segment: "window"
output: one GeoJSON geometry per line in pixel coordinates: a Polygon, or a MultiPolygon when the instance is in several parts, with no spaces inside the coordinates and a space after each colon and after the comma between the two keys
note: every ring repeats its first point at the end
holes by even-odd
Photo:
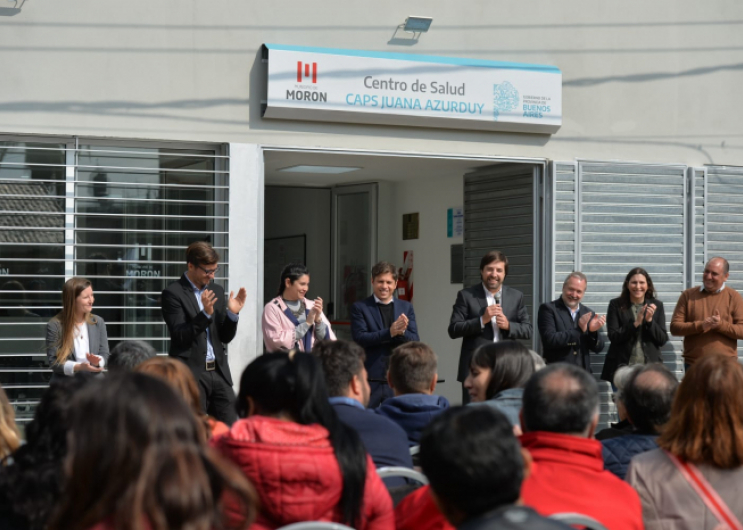
{"type": "Polygon", "coordinates": [[[0,290],[0,382],[15,406],[19,421],[30,421],[35,405],[52,376],[47,364],[44,338],[47,321],[61,310],[61,289],[66,279],[76,274],[92,280],[95,297],[94,313],[106,320],[110,348],[125,339],[140,339],[151,343],[159,353],[167,353],[169,337],[160,313],[160,292],[185,271],[185,247],[194,240],[208,240],[221,255],[218,284],[228,277],[228,191],[227,158],[218,146],[145,142],[108,142],[79,139],[0,139],[0,290]]]}

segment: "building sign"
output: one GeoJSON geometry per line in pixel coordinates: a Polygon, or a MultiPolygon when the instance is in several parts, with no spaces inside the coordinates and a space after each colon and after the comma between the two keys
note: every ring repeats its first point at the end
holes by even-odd
{"type": "Polygon", "coordinates": [[[562,75],[559,69],[549,66],[403,54],[290,46],[265,44],[268,60],[268,81],[267,102],[264,118],[345,122],[542,133],[555,133],[561,125],[562,107],[562,75]]]}

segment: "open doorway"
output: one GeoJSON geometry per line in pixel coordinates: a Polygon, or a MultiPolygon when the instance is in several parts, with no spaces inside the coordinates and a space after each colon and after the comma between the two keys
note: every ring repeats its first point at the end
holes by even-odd
{"type": "MultiPolygon", "coordinates": [[[[452,252],[465,243],[464,235],[447,225],[447,211],[465,209],[465,175],[496,165],[510,163],[545,166],[543,160],[519,160],[491,157],[469,157],[407,153],[354,152],[278,148],[264,150],[265,184],[265,299],[273,298],[278,285],[282,258],[305,256],[311,279],[309,297],[321,296],[335,332],[341,338],[350,338],[349,306],[371,294],[370,273],[372,265],[378,261],[390,261],[400,270],[405,256],[411,257],[413,299],[420,338],[434,349],[439,359],[439,376],[446,381],[436,390],[454,403],[461,401],[461,389],[456,377],[461,340],[450,340],[447,331],[451,310],[458,291],[465,286],[462,279],[452,278],[452,252]],[[415,229],[403,228],[403,216],[417,213],[415,229]]],[[[524,271],[532,275],[532,267],[524,265],[524,271]]]]}

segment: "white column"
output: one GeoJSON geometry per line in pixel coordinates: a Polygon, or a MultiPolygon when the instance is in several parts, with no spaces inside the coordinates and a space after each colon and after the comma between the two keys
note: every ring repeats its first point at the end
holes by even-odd
{"type": "Polygon", "coordinates": [[[260,145],[231,143],[229,147],[230,158],[229,165],[229,289],[236,292],[241,286],[247,289],[247,301],[240,314],[240,319],[236,336],[228,346],[229,362],[236,392],[239,386],[240,377],[246,366],[262,352],[262,337],[260,325],[263,303],[264,185],[264,172],[263,153],[260,145]]]}

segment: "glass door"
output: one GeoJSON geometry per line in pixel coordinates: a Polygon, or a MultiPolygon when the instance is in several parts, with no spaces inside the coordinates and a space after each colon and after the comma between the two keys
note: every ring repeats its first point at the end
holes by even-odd
{"type": "Polygon", "coordinates": [[[371,291],[370,279],[371,268],[377,259],[377,202],[378,188],[377,183],[336,187],[332,192],[333,218],[332,228],[333,240],[333,305],[332,312],[327,312],[335,323],[334,328],[341,338],[350,338],[350,309],[353,303],[370,295],[371,291]]]}

